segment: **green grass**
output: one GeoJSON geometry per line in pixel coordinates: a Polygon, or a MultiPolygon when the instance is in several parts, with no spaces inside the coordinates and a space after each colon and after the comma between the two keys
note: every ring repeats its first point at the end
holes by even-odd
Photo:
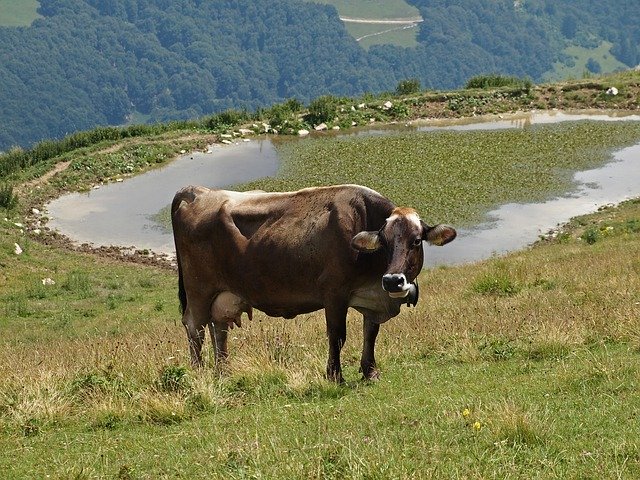
{"type": "Polygon", "coordinates": [[[345,23],[348,32],[356,39],[363,48],[368,48],[374,45],[380,45],[389,44],[409,48],[417,46],[417,38],[418,27],[406,28],[401,28],[404,26],[383,24],[371,24],[345,23]]]}
{"type": "MultiPolygon", "coordinates": [[[[403,0],[384,1],[380,0],[326,0],[318,2],[333,5],[341,17],[359,18],[383,20],[388,19],[411,19],[420,18],[420,13],[418,9],[403,0]]],[[[417,45],[416,37],[418,28],[402,29],[397,29],[398,25],[372,24],[362,24],[345,22],[345,26],[350,34],[356,39],[363,37],[359,44],[364,48],[368,48],[373,45],[388,44],[409,48],[417,45]]]]}
{"type": "Polygon", "coordinates": [[[575,45],[570,46],[564,49],[563,53],[567,55],[572,59],[573,65],[569,65],[561,62],[555,62],[553,70],[542,76],[548,81],[554,81],[572,78],[576,79],[583,78],[588,71],[586,67],[587,62],[591,57],[600,64],[602,70],[601,73],[605,74],[621,70],[627,70],[628,66],[619,61],[610,53],[611,43],[606,41],[596,48],[587,48],[575,45]]]}
{"type": "Polygon", "coordinates": [[[317,3],[322,3],[332,5],[337,9],[340,16],[355,18],[380,19],[415,18],[420,16],[419,10],[404,0],[323,0],[317,3]]]}
{"type": "Polygon", "coordinates": [[[14,27],[21,26],[28,26],[39,16],[36,11],[39,5],[38,0],[0,0],[0,26],[14,27]]]}
{"type": "Polygon", "coordinates": [[[355,313],[348,320],[349,338],[343,352],[346,386],[331,385],[321,375],[326,357],[326,341],[321,314],[304,315],[294,320],[268,319],[261,314],[230,334],[231,360],[222,377],[211,368],[211,349],[207,349],[209,365],[203,372],[189,369],[186,341],[177,310],[175,274],[170,271],[121,263],[27,242],[17,226],[1,224],[0,327],[0,470],[9,478],[59,477],[190,478],[225,476],[232,478],[533,478],[634,478],[640,475],[640,426],[634,420],[640,410],[639,384],[640,200],[575,220],[556,240],[543,242],[536,248],[474,265],[433,269],[421,275],[422,302],[382,327],[377,352],[383,380],[370,384],[358,381],[361,324],[355,313]],[[607,233],[590,245],[580,237],[594,226],[607,233]],[[497,290],[477,287],[482,279],[503,278],[497,290]],[[20,257],[11,252],[15,241],[25,248],[20,257]],[[54,278],[55,285],[42,285],[41,278],[54,278]]]}

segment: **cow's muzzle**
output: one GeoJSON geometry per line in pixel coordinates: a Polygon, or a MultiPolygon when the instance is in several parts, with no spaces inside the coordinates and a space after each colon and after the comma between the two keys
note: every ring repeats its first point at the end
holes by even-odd
{"type": "Polygon", "coordinates": [[[385,274],[382,279],[382,287],[392,298],[405,299],[402,303],[406,304],[409,306],[415,306],[417,303],[419,295],[419,289],[416,282],[408,282],[404,274],[385,274]]]}

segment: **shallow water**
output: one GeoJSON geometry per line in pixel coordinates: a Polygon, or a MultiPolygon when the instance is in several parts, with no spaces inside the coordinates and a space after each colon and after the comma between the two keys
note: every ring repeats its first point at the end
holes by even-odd
{"type": "MultiPolygon", "coordinates": [[[[176,191],[185,185],[194,184],[218,188],[274,175],[279,165],[278,155],[270,139],[264,138],[229,146],[213,146],[208,153],[194,153],[185,155],[164,167],[119,183],[108,184],[90,192],[65,195],[47,205],[49,226],[77,242],[97,245],[115,245],[172,254],[174,250],[172,234],[153,220],[153,216],[168,205],[176,191]]],[[[445,247],[428,247],[426,251],[427,265],[455,264],[475,261],[526,247],[545,233],[575,216],[592,212],[602,205],[618,203],[628,198],[640,196],[640,144],[617,152],[614,160],[602,168],[576,173],[574,178],[580,185],[577,192],[541,203],[521,204],[507,204],[489,213],[489,221],[470,229],[460,230],[457,240],[445,247]]],[[[510,116],[433,122],[408,126],[374,127],[337,135],[382,135],[401,129],[428,131],[441,129],[468,130],[522,128],[532,124],[553,123],[571,120],[596,119],[605,121],[640,120],[640,115],[569,114],[558,112],[542,112],[510,116]]]]}
{"type": "Polygon", "coordinates": [[[601,168],[578,172],[573,177],[579,184],[578,190],[570,195],[555,198],[542,203],[506,204],[488,214],[491,220],[468,230],[459,230],[457,239],[443,248],[435,247],[426,247],[426,264],[432,266],[436,265],[466,263],[524,248],[559,225],[567,222],[570,218],[596,211],[600,206],[619,203],[627,199],[640,196],[640,144],[616,152],[613,161],[601,168]]]}

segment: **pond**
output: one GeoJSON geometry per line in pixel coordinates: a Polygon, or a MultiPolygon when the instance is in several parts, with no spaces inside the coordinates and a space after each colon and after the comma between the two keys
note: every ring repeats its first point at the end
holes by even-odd
{"type": "MultiPolygon", "coordinates": [[[[172,234],[155,220],[157,214],[168,205],[177,190],[185,185],[194,184],[220,188],[276,174],[279,166],[278,154],[271,139],[264,137],[233,145],[212,146],[207,153],[193,153],[182,156],[164,167],[119,183],[111,183],[89,192],[66,195],[47,204],[49,227],[65,235],[75,242],[104,246],[112,245],[150,250],[159,253],[172,254],[174,250],[172,234]]],[[[459,230],[458,239],[444,248],[429,247],[426,253],[427,265],[454,264],[476,261],[526,247],[545,233],[575,216],[592,212],[602,205],[618,203],[626,199],[640,196],[640,144],[616,152],[613,161],[601,168],[576,173],[574,179],[580,186],[569,194],[540,203],[506,204],[488,213],[488,221],[468,229],[459,230]]],[[[385,135],[399,130],[428,131],[445,129],[460,130],[487,130],[525,127],[529,125],[576,120],[640,120],[640,115],[570,114],[555,111],[514,115],[504,118],[497,117],[454,121],[436,121],[418,125],[373,127],[342,133],[324,133],[324,135],[385,135]]]]}

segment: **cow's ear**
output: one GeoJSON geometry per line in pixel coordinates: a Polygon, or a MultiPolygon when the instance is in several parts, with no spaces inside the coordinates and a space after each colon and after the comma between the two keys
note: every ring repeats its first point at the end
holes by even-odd
{"type": "Polygon", "coordinates": [[[429,226],[423,222],[421,222],[423,227],[423,240],[424,240],[433,245],[442,246],[454,240],[457,234],[456,230],[451,226],[439,224],[432,227],[429,226]]]}
{"type": "Polygon", "coordinates": [[[381,242],[379,236],[379,232],[375,231],[362,231],[353,237],[351,244],[353,248],[359,251],[366,252],[372,252],[378,250],[381,246],[381,242]]]}

